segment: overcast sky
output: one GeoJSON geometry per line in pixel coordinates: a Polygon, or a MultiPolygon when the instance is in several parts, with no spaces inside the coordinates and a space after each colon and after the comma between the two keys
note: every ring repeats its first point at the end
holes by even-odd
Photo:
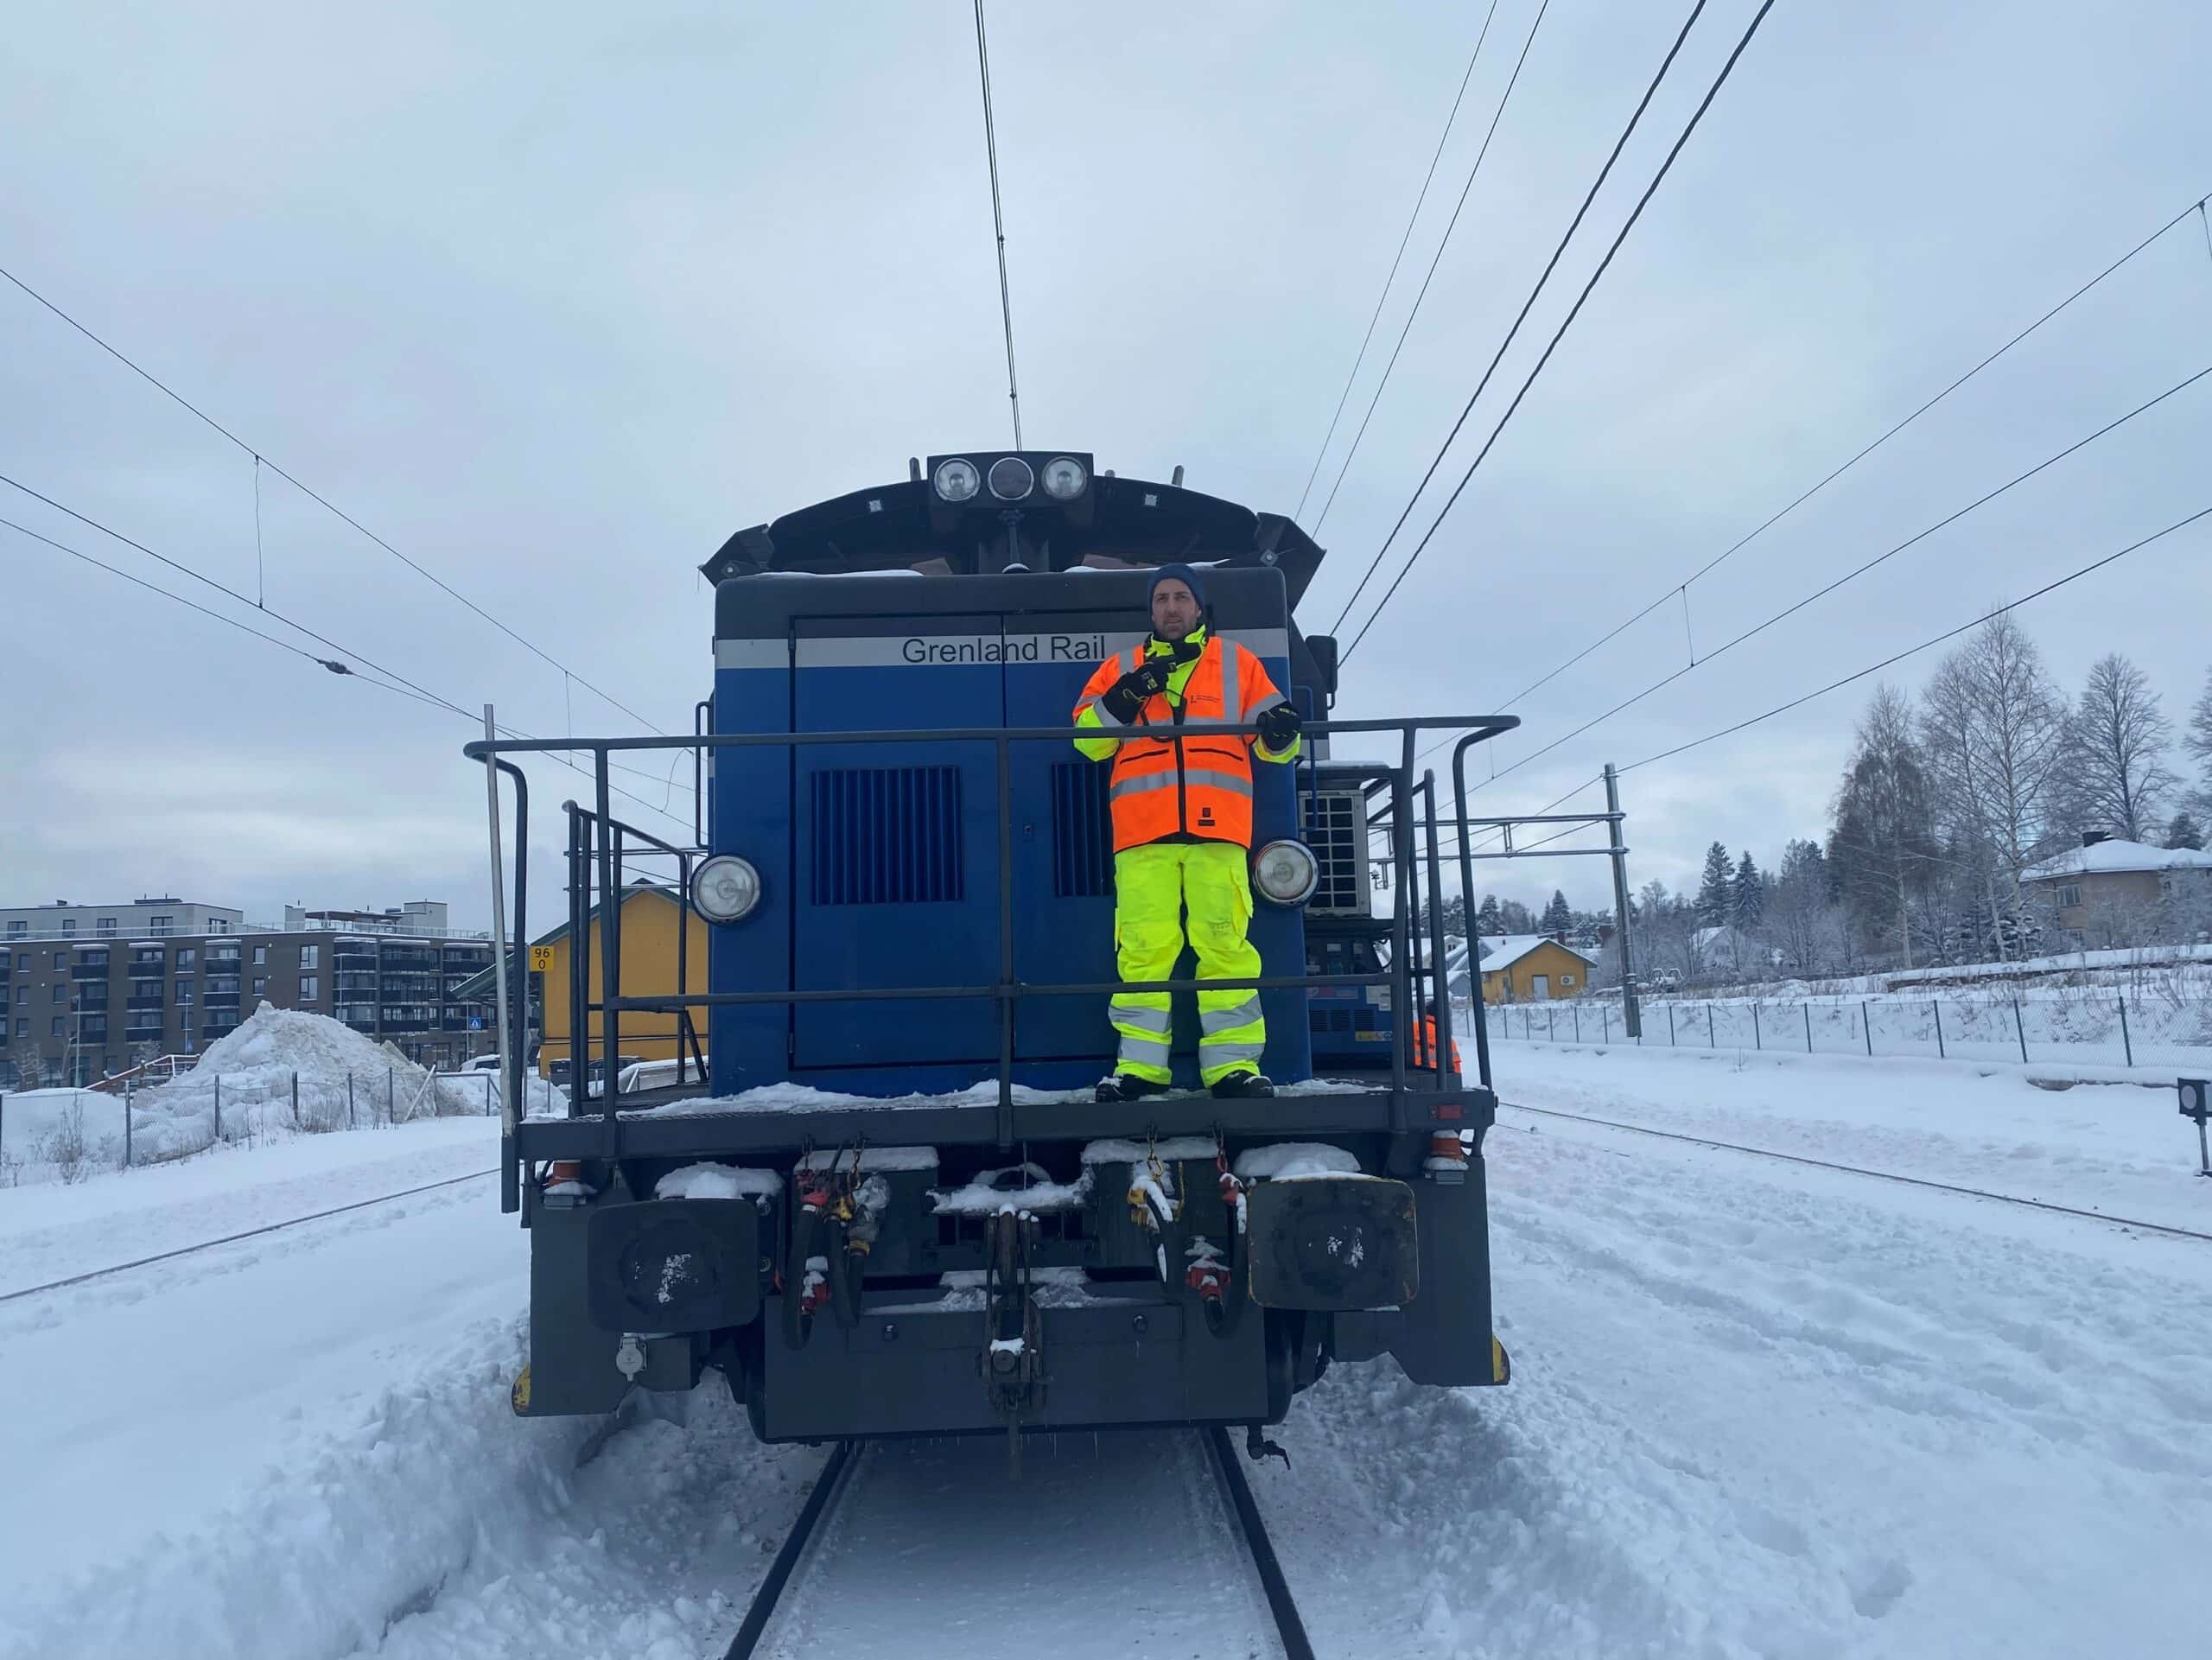
{"type": "MultiPolygon", "coordinates": [[[[710,599],[693,569],[733,529],[904,472],[906,456],[1009,439],[970,12],[965,5],[306,7],[19,5],[0,41],[0,262],[375,532],[664,728],[682,729],[708,686],[710,599]]],[[[2198,4],[1780,3],[1503,438],[1349,668],[1340,715],[1489,711],[1702,564],[2212,186],[2212,9],[2198,4]]],[[[991,12],[995,90],[1027,435],[1267,510],[1294,507],[1482,22],[1481,5],[1023,5],[991,12]]],[[[8,716],[0,725],[0,903],[173,893],[275,917],[282,906],[449,899],[460,921],[486,919],[483,792],[460,719],[326,671],[0,528],[8,716]]],[[[2212,362],[2212,258],[2194,216],[2002,362],[1688,591],[1643,622],[1523,702],[1503,767],[1772,612],[2212,362]]],[[[1476,798],[1507,812],[1827,682],[2212,503],[2210,379],[1476,798]]],[[[1686,7],[1554,0],[1389,388],[1318,539],[1332,550],[1300,620],[1325,632],[1433,453],[1680,23],[1686,7]]],[[[257,587],[253,461],[16,291],[0,284],[0,471],[251,595],[257,587]]],[[[435,693],[543,735],[637,726],[267,473],[261,479],[265,602],[435,693]]],[[[1771,863],[1788,836],[1819,835],[1866,684],[1625,779],[1635,880],[1685,883],[1715,837],[1771,863]]],[[[2133,655],[2180,716],[2212,661],[2212,520],[2021,613],[2069,690],[2105,651],[2133,655]]],[[[1450,464],[1464,468],[1757,7],[1715,0],[1450,464]]],[[[1394,340],[1539,3],[1503,0],[1377,340],[1394,340]]],[[[4,486],[0,515],[234,613],[237,607],[4,486]]],[[[1501,892],[1599,902],[1600,861],[1492,867],[1501,892]]],[[[582,779],[537,766],[542,825],[582,779]]],[[[1893,671],[1916,688],[1935,653],[1893,671]]]]}

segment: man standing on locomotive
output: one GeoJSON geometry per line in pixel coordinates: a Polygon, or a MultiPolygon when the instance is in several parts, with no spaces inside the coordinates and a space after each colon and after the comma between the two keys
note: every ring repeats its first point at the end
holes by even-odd
{"type": "MultiPolygon", "coordinates": [[[[1152,631],[1140,646],[1109,658],[1090,676],[1075,710],[1077,750],[1091,760],[1113,762],[1109,789],[1116,891],[1115,928],[1118,973],[1124,983],[1169,979],[1185,942],[1184,912],[1199,980],[1258,977],[1262,959],[1247,938],[1253,907],[1248,868],[1253,806],[1252,759],[1286,764],[1299,754],[1300,721],[1250,650],[1212,633],[1203,580],[1190,566],[1176,563],[1154,571],[1148,589],[1152,631]],[[1154,737],[1189,722],[1256,723],[1258,736],[1154,737]]],[[[1198,992],[1200,1078],[1216,1097],[1270,1096],[1274,1087],[1258,1070],[1266,1034],[1259,992],[1243,989],[1198,992]]],[[[1127,1101],[1170,1089],[1171,996],[1164,992],[1120,992],[1108,1010],[1119,1040],[1116,1070],[1097,1086],[1099,1102],[1127,1101]]]]}

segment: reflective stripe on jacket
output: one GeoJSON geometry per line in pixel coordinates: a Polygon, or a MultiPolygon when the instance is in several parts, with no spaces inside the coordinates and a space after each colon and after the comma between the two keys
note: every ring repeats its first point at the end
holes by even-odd
{"type": "Polygon", "coordinates": [[[1103,662],[1086,684],[1075,710],[1078,750],[1095,760],[1113,759],[1109,792],[1115,851],[1119,852],[1179,834],[1250,846],[1252,823],[1252,748],[1266,761],[1288,761],[1299,752],[1296,740],[1280,754],[1236,735],[1155,738],[1140,728],[1173,728],[1185,722],[1246,722],[1285,701],[1255,655],[1245,647],[1207,633],[1198,658],[1178,665],[1164,693],[1151,699],[1135,722],[1125,726],[1106,712],[1099,701],[1122,677],[1140,666],[1145,655],[1170,653],[1172,646],[1153,639],[1103,662]]]}

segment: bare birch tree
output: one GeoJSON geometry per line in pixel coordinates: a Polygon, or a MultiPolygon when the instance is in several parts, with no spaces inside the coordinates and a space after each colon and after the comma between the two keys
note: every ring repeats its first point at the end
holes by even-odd
{"type": "Polygon", "coordinates": [[[2174,734],[2146,676],[2125,656],[2113,652],[2094,664],[2070,720],[2062,788],[2071,807],[2072,828],[2109,832],[2132,841],[2146,842],[2156,828],[2157,815],[2180,780],[2163,762],[2174,734]]]}
{"type": "Polygon", "coordinates": [[[1999,613],[1942,662],[1923,695],[1920,728],[1940,825],[1954,841],[1965,840],[1989,849],[1993,855],[1989,900],[1993,913],[2016,912],[2019,875],[2049,832],[2061,773],[2069,747],[2069,716],[2033,643],[2006,613],[1999,613]]]}

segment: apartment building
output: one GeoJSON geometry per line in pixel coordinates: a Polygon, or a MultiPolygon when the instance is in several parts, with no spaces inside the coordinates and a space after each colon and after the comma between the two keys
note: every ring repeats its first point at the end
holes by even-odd
{"type": "Polygon", "coordinates": [[[195,936],[237,932],[244,925],[242,911],[170,898],[146,898],[109,905],[82,905],[61,900],[31,906],[0,907],[0,944],[46,939],[105,939],[195,936]]]}
{"type": "MultiPolygon", "coordinates": [[[[454,1065],[496,1046],[496,1015],[487,1002],[457,990],[493,960],[489,936],[408,935],[378,927],[329,924],[275,931],[233,925],[232,913],[208,919],[221,925],[195,934],[22,935],[0,942],[0,1088],[97,1080],[160,1054],[194,1055],[241,1022],[262,1001],[334,1017],[427,1065],[454,1065]]],[[[121,907],[67,907],[89,918],[121,907]]],[[[57,907],[43,906],[37,913],[52,922],[57,907]]],[[[337,914],[397,918],[397,913],[337,914]]]]}

